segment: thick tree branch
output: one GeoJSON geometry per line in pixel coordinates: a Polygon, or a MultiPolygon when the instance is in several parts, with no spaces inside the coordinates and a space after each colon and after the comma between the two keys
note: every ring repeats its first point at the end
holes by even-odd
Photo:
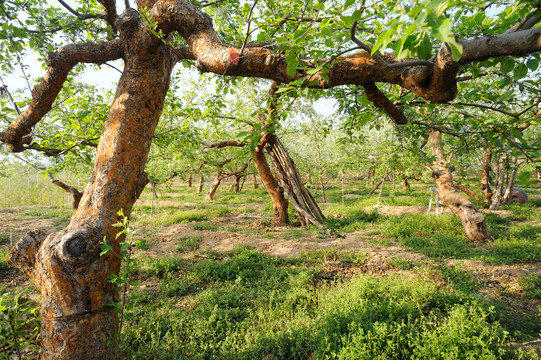
{"type": "Polygon", "coordinates": [[[77,209],[82,196],[84,194],[74,187],[66,184],[61,181],[56,179],[52,179],[51,182],[55,185],[61,188],[65,191],[71,193],[73,197],[73,201],[72,206],[75,209],[77,209]]]}
{"type": "Polygon", "coordinates": [[[210,148],[214,148],[235,147],[242,147],[246,144],[238,140],[228,140],[216,142],[209,142],[201,140],[199,142],[203,145],[210,148]]]}
{"type": "Polygon", "coordinates": [[[50,110],[57,95],[62,88],[63,84],[72,68],[79,63],[93,63],[100,64],[112,60],[116,60],[122,56],[121,48],[121,44],[119,40],[114,40],[109,42],[77,44],[71,44],[61,48],[56,52],[50,54],[47,63],[49,69],[39,84],[35,86],[32,92],[32,101],[27,109],[18,117],[16,121],[9,125],[5,132],[0,134],[0,140],[7,145],[8,149],[12,152],[20,152],[25,150],[23,143],[29,144],[29,141],[23,141],[26,135],[30,134],[32,127],[39,122],[44,115],[50,110]]]}
{"type": "Polygon", "coordinates": [[[368,83],[361,85],[364,89],[368,99],[377,107],[384,111],[397,125],[407,124],[407,120],[401,110],[382,93],[374,83],[368,83]]]}
{"type": "MultiPolygon", "coordinates": [[[[411,60],[397,61],[392,54],[381,55],[385,62],[393,66],[384,66],[366,53],[344,56],[331,63],[330,68],[325,75],[321,72],[310,75],[300,69],[293,78],[287,74],[286,68],[287,64],[284,55],[274,52],[266,47],[246,47],[240,60],[236,62],[239,52],[236,48],[222,44],[214,30],[210,17],[185,0],[170,1],[158,0],[150,11],[162,31],[167,34],[177,30],[187,41],[199,69],[204,72],[211,72],[224,75],[264,78],[284,83],[303,78],[310,79],[308,86],[316,88],[328,88],[345,84],[358,85],[379,82],[385,82],[398,85],[411,91],[431,102],[438,103],[450,101],[457,95],[456,80],[459,67],[467,63],[482,61],[492,57],[509,55],[518,56],[541,51],[541,28],[468,40],[458,40],[463,46],[463,55],[459,61],[453,61],[450,48],[444,45],[434,58],[434,66],[393,65],[399,63],[406,63],[411,60]]],[[[303,59],[301,66],[305,68],[315,68],[318,64],[309,59],[303,59]]]]}

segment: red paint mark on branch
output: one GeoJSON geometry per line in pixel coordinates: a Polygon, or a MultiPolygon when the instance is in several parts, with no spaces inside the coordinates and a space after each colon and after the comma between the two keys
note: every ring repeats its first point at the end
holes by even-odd
{"type": "Polygon", "coordinates": [[[234,65],[238,65],[239,61],[239,56],[237,52],[236,53],[236,49],[231,47],[232,48],[228,48],[228,52],[230,57],[231,63],[234,65]]]}

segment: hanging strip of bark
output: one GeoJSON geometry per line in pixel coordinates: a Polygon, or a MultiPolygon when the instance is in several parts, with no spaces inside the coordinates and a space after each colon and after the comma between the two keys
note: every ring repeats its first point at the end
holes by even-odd
{"type": "Polygon", "coordinates": [[[304,186],[300,175],[293,160],[291,158],[276,135],[272,135],[267,145],[266,149],[273,163],[276,172],[276,176],[281,186],[287,194],[289,199],[296,209],[298,213],[302,226],[306,226],[311,223],[321,228],[324,228],[324,216],[319,207],[310,193],[304,186]]]}
{"type": "Polygon", "coordinates": [[[452,176],[443,151],[441,139],[441,132],[433,130],[430,134],[430,140],[433,154],[436,158],[436,165],[437,169],[432,174],[436,181],[439,195],[442,200],[447,207],[460,218],[467,236],[471,241],[480,242],[485,242],[493,240],[486,227],[483,214],[479,212],[473,203],[459,193],[454,186],[452,176]]]}

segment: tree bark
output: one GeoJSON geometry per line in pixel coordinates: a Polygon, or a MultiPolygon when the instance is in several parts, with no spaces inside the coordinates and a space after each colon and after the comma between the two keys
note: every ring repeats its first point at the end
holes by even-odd
{"type": "Polygon", "coordinates": [[[385,179],[383,177],[371,190],[368,194],[368,195],[372,195],[380,186],[381,185],[382,185],[385,179]]]}
{"type": "Polygon", "coordinates": [[[295,164],[279,140],[276,135],[272,134],[267,144],[267,151],[273,163],[276,172],[276,176],[281,186],[287,194],[289,199],[294,206],[298,213],[299,219],[303,226],[307,226],[311,223],[321,228],[324,228],[324,216],[319,207],[310,193],[303,185],[301,176],[299,174],[295,164]]]}
{"type": "Polygon", "coordinates": [[[79,191],[79,190],[72,186],[68,185],[61,181],[53,178],[51,181],[52,183],[53,184],[72,194],[73,198],[72,205],[73,209],[77,209],[81,200],[83,193],[79,191]]]}
{"type": "Polygon", "coordinates": [[[192,173],[188,174],[187,179],[187,188],[191,188],[193,185],[192,180],[193,182],[192,178],[192,174],[190,174],[192,173]]]}
{"type": "Polygon", "coordinates": [[[253,174],[253,183],[254,189],[258,189],[259,187],[258,181],[257,179],[257,175],[255,174],[253,174]]]}
{"type": "Polygon", "coordinates": [[[221,183],[221,181],[223,178],[221,172],[216,175],[212,184],[209,190],[205,195],[205,199],[206,201],[210,201],[214,199],[215,194],[217,190],[217,189],[221,183]]]}
{"type": "MultiPolygon", "coordinates": [[[[262,141],[263,145],[258,147],[252,151],[255,165],[262,183],[268,191],[272,201],[273,207],[273,223],[277,226],[282,226],[288,224],[288,212],[287,212],[289,203],[287,199],[285,199],[283,188],[279,185],[278,181],[274,176],[271,171],[263,151],[264,145],[267,141],[262,141]]],[[[265,136],[271,136],[269,134],[265,136]]]]}
{"type": "Polygon", "coordinates": [[[439,196],[447,207],[460,218],[468,239],[475,242],[486,242],[492,239],[486,227],[483,215],[477,209],[472,202],[460,194],[454,186],[452,175],[447,163],[443,150],[441,140],[441,133],[438,131],[432,131],[430,134],[430,140],[433,154],[436,158],[436,169],[433,174],[437,184],[439,196]]]}
{"type": "Polygon", "coordinates": [[[117,211],[123,208],[124,214],[129,215],[133,205],[148,181],[144,170],[153,134],[161,113],[174,61],[169,46],[150,34],[145,23],[140,23],[138,13],[129,8],[117,22],[120,29],[125,65],[109,115],[99,142],[94,170],[79,205],[67,227],[62,231],[48,235],[38,232],[28,233],[16,244],[9,257],[9,262],[22,270],[33,279],[42,295],[41,322],[42,359],[114,359],[114,347],[107,345],[107,339],[111,339],[116,329],[114,309],[108,304],[119,299],[114,284],[108,283],[108,275],[119,273],[120,261],[112,252],[100,257],[100,244],[105,238],[118,253],[122,238],[116,238],[119,229],[112,225],[118,221],[117,211]]]}
{"type": "Polygon", "coordinates": [[[514,166],[513,169],[509,175],[506,189],[504,193],[503,202],[508,205],[509,203],[510,205],[513,200],[513,196],[514,186],[517,174],[517,160],[514,156],[513,161],[514,166]]]}
{"type": "Polygon", "coordinates": [[[403,190],[405,191],[409,191],[411,190],[411,186],[408,181],[408,177],[404,177],[403,180],[403,190]]]}
{"type": "Polygon", "coordinates": [[[491,163],[493,152],[492,148],[486,148],[483,152],[482,166],[481,173],[481,188],[486,206],[490,205],[492,201],[492,197],[494,194],[491,184],[492,180],[490,174],[492,170],[491,167],[491,163]]]}
{"type": "Polygon", "coordinates": [[[497,210],[503,203],[504,192],[505,178],[505,167],[503,161],[503,155],[500,159],[496,169],[496,175],[497,179],[494,187],[493,194],[489,208],[491,210],[497,210]]]}
{"type": "Polygon", "coordinates": [[[201,193],[203,191],[204,183],[204,176],[200,175],[199,181],[197,189],[198,193],[201,193]]]}

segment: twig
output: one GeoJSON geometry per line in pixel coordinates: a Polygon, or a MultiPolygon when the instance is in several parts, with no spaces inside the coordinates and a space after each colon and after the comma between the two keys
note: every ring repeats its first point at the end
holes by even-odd
{"type": "Polygon", "coordinates": [[[377,51],[372,55],[372,47],[364,43],[358,39],[355,35],[356,28],[358,24],[355,20],[350,30],[350,37],[352,41],[356,44],[362,49],[368,52],[376,61],[380,65],[385,68],[397,68],[413,66],[431,66],[435,65],[432,62],[423,60],[416,60],[401,62],[392,63],[388,63],[377,51]]]}
{"type": "Polygon", "coordinates": [[[250,29],[252,18],[253,11],[258,1],[259,0],[254,0],[254,2],[250,9],[248,17],[248,25],[245,38],[244,39],[239,55],[239,57],[242,56],[244,50],[248,39],[250,35],[250,29]]]}

